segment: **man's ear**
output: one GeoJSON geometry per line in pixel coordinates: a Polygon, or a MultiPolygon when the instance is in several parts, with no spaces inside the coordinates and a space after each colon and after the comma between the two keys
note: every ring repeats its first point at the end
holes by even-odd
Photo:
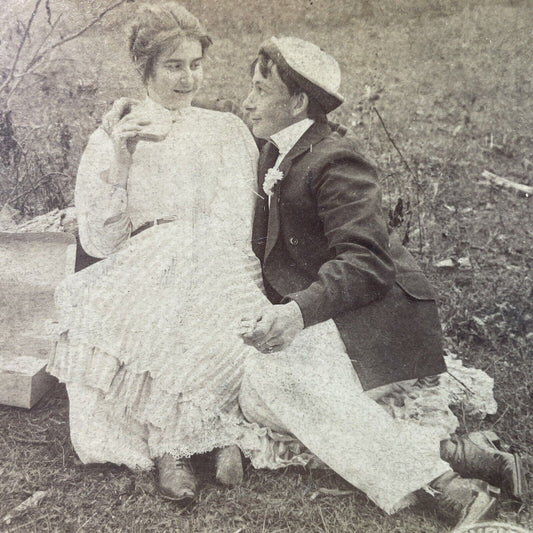
{"type": "Polygon", "coordinates": [[[294,118],[301,116],[303,118],[307,117],[307,112],[309,104],[309,99],[307,93],[301,92],[296,94],[291,97],[291,111],[294,118]]]}

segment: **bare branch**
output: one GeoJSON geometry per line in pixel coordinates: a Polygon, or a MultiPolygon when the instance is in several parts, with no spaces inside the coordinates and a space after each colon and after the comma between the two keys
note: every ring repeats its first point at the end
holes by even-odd
{"type": "Polygon", "coordinates": [[[119,7],[129,0],[121,0],[108,8],[103,11],[88,24],[84,27],[78,31],[64,38],[47,48],[42,52],[31,60],[28,65],[28,68],[30,68],[41,61],[42,59],[56,48],[62,46],[68,42],[75,39],[79,37],[87,31],[102,19],[106,14],[115,9],[119,7]]]}
{"type": "Polygon", "coordinates": [[[37,181],[32,183],[30,187],[15,197],[9,198],[6,202],[6,204],[10,203],[14,203],[19,200],[31,193],[36,191],[46,181],[51,177],[56,175],[58,176],[62,176],[72,181],[72,177],[64,173],[58,172],[52,172],[43,176],[37,181]]]}
{"type": "Polygon", "coordinates": [[[388,130],[381,115],[378,110],[374,105],[372,108],[376,114],[389,140],[399,155],[402,161],[414,180],[416,193],[417,209],[417,220],[419,232],[419,251],[422,252],[423,244],[423,230],[420,213],[421,200],[420,199],[420,184],[417,176],[408,163],[403,154],[395,142],[388,130]]]}
{"type": "MultiPolygon", "coordinates": [[[[38,66],[35,66],[31,69],[29,69],[23,73],[14,77],[16,81],[11,88],[6,98],[7,105],[10,102],[11,98],[18,88],[23,79],[30,75],[36,75],[41,76],[45,78],[41,73],[35,72],[38,66]]],[[[40,65],[41,68],[54,62],[61,61],[67,62],[72,60],[68,58],[57,58],[53,59],[51,58],[44,63],[40,65]]]]}
{"type": "Polygon", "coordinates": [[[44,45],[48,40],[51,36],[55,30],[55,29],[60,21],[63,14],[61,13],[51,25],[50,29],[42,40],[40,44],[35,51],[32,57],[27,66],[27,70],[31,69],[32,63],[39,53],[44,45]]]}
{"type": "Polygon", "coordinates": [[[0,88],[0,93],[8,86],[12,79],[14,73],[19,61],[22,50],[27,39],[33,22],[38,10],[42,0],[36,0],[32,13],[24,29],[24,33],[22,38],[17,49],[13,63],[9,72],[4,82],[0,88]]]}
{"type": "Polygon", "coordinates": [[[45,61],[47,62],[42,63],[33,67],[25,72],[18,74],[14,75],[13,79],[20,79],[30,75],[36,75],[46,77],[46,75],[38,71],[39,66],[41,68],[51,65],[52,63],[65,62],[63,63],[71,62],[75,62],[76,59],[65,57],[58,57],[54,58],[50,58],[45,61]]]}
{"type": "MultiPolygon", "coordinates": [[[[6,99],[6,105],[8,105],[13,95],[18,87],[24,76],[23,76],[19,78],[18,78],[9,93],[6,99]]],[[[46,78],[43,75],[35,73],[27,73],[27,75],[35,75],[40,76],[41,79],[39,79],[30,84],[26,85],[26,89],[27,89],[36,85],[42,82],[42,78],[46,78]]]]}
{"type": "Polygon", "coordinates": [[[52,12],[50,6],[50,0],[46,0],[45,7],[45,8],[47,15],[47,20],[49,25],[52,25],[51,19],[52,17],[52,12]]]}

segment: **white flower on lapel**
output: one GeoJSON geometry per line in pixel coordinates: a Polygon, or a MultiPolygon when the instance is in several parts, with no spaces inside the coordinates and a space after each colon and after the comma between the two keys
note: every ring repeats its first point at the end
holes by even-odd
{"type": "Polygon", "coordinates": [[[282,171],[272,168],[270,168],[266,173],[263,185],[263,190],[269,197],[272,196],[274,187],[277,183],[283,179],[284,176],[282,171]]]}

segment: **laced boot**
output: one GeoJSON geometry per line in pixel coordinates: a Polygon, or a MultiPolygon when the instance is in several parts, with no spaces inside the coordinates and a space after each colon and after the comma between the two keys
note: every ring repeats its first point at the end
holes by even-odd
{"type": "Polygon", "coordinates": [[[215,458],[216,476],[216,480],[223,485],[228,486],[236,486],[243,482],[243,471],[241,453],[239,449],[236,445],[233,445],[217,450],[215,458]]]}
{"type": "Polygon", "coordinates": [[[480,432],[461,437],[455,437],[441,442],[440,454],[442,459],[449,463],[453,470],[464,477],[480,479],[500,488],[505,495],[521,500],[527,492],[527,484],[525,478],[525,472],[519,455],[505,452],[497,447],[497,436],[491,432],[480,432]]]}
{"type": "Polygon", "coordinates": [[[495,513],[496,499],[491,490],[499,491],[491,487],[484,481],[473,479],[465,479],[451,471],[444,474],[432,482],[426,491],[433,497],[433,504],[438,515],[455,528],[470,525],[492,517],[495,513]]]}
{"type": "Polygon", "coordinates": [[[178,459],[167,453],[157,459],[156,463],[158,470],[158,488],[162,496],[167,499],[178,501],[185,503],[194,500],[197,494],[197,483],[193,472],[189,460],[178,459]]]}

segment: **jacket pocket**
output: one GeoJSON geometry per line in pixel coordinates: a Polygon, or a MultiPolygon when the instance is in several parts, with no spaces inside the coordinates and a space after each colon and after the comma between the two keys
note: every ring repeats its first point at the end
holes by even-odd
{"type": "Polygon", "coordinates": [[[423,273],[419,270],[397,272],[395,281],[406,294],[417,300],[436,300],[436,293],[423,273]]]}

